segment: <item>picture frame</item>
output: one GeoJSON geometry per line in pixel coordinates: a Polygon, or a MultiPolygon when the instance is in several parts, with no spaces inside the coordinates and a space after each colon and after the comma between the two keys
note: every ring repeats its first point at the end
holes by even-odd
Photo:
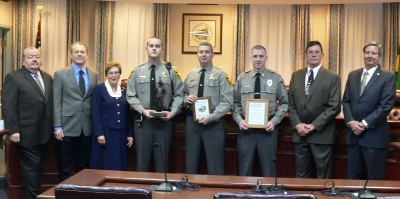
{"type": "Polygon", "coordinates": [[[269,107],[270,103],[269,99],[255,99],[247,98],[245,104],[245,118],[246,126],[249,128],[263,128],[265,129],[267,125],[269,116],[269,107]]]}
{"type": "Polygon", "coordinates": [[[212,108],[211,97],[209,96],[205,97],[199,97],[193,105],[193,120],[196,121],[203,117],[211,114],[212,112],[212,108]]]}
{"type": "Polygon", "coordinates": [[[182,19],[183,23],[182,28],[182,54],[196,54],[198,46],[201,42],[209,42],[213,47],[214,54],[222,54],[222,32],[223,18],[223,14],[201,14],[187,13],[183,13],[182,19]]]}

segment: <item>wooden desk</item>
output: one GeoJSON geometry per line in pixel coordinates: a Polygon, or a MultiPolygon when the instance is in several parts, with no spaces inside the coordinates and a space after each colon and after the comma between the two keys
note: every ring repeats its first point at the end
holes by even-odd
{"type": "Polygon", "coordinates": [[[3,149],[3,135],[10,133],[9,132],[9,130],[7,129],[3,129],[5,130],[0,130],[0,149],[3,149]]]}
{"type": "MultiPolygon", "coordinates": [[[[200,175],[187,175],[189,182],[201,185],[204,188],[196,191],[183,190],[182,192],[178,193],[157,192],[153,191],[153,198],[156,199],[166,198],[171,199],[201,199],[208,198],[212,199],[214,194],[218,192],[242,192],[246,189],[250,189],[254,187],[258,179],[262,179],[264,185],[268,185],[274,183],[274,178],[258,177],[224,176],[200,175]]],[[[152,184],[157,185],[164,181],[164,174],[160,173],[118,171],[96,170],[87,169],[80,172],[68,179],[62,182],[62,184],[71,184],[91,186],[109,186],[132,187],[149,188],[152,184]]],[[[311,193],[311,191],[321,190],[325,190],[324,183],[328,180],[322,179],[309,179],[287,178],[278,178],[278,183],[284,185],[289,190],[293,190],[294,193],[311,193]]],[[[400,195],[400,181],[375,181],[371,180],[368,184],[367,188],[372,191],[381,193],[381,195],[400,195]]],[[[334,179],[335,189],[346,189],[352,191],[359,191],[366,182],[363,180],[350,180],[334,179]]],[[[37,199],[55,199],[54,187],[37,196],[37,199]]],[[[168,174],[169,181],[174,184],[179,181],[186,174],[168,174]]],[[[317,195],[318,198],[330,198],[321,195],[317,195]]]]}

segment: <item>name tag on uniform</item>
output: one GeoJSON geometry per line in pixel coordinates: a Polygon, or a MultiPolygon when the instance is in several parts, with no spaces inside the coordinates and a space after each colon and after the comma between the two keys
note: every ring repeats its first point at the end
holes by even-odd
{"type": "Polygon", "coordinates": [[[250,84],[245,84],[244,86],[245,88],[250,87],[250,84]]]}

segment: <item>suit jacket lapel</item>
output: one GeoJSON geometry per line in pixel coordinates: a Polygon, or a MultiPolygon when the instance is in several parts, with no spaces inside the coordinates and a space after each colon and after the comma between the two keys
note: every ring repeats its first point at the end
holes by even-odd
{"type": "Polygon", "coordinates": [[[297,82],[296,82],[299,86],[300,84],[300,89],[304,92],[301,92],[301,98],[304,99],[306,98],[305,91],[306,93],[305,88],[305,79],[307,71],[307,68],[305,68],[300,74],[299,72],[300,76],[301,77],[299,77],[297,82]]]}
{"type": "Polygon", "coordinates": [[[373,85],[380,76],[382,71],[381,70],[380,66],[379,65],[370,79],[365,87],[363,92],[361,96],[360,96],[361,98],[364,94],[364,93],[368,91],[368,90],[371,86],[372,85],[373,85]]]}
{"type": "Polygon", "coordinates": [[[67,75],[72,83],[79,94],[83,97],[80,91],[79,86],[77,82],[74,70],[71,66],[70,68],[69,66],[67,75]]]}
{"type": "Polygon", "coordinates": [[[50,91],[50,89],[53,89],[49,87],[51,83],[52,80],[51,79],[44,76],[42,72],[42,77],[44,82],[45,90],[45,97],[46,103],[49,98],[49,93],[51,93],[47,91],[50,91]]]}
{"type": "Polygon", "coordinates": [[[32,76],[30,72],[24,67],[23,66],[23,70],[24,76],[27,80],[35,89],[44,99],[45,97],[42,91],[39,87],[39,86],[32,76]]]}
{"type": "Polygon", "coordinates": [[[86,66],[88,73],[89,80],[90,82],[89,87],[86,93],[86,94],[90,94],[93,90],[96,85],[96,81],[98,80],[96,80],[92,70],[87,67],[86,66]]]}

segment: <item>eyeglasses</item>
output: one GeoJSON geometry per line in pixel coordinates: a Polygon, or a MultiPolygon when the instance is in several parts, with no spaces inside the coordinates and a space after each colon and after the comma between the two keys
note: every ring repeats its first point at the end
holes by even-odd
{"type": "Polygon", "coordinates": [[[378,55],[378,53],[376,52],[367,51],[363,53],[365,54],[363,55],[378,55]]]}
{"type": "Polygon", "coordinates": [[[107,72],[107,75],[117,75],[121,73],[117,71],[115,72],[107,72]]]}
{"type": "Polygon", "coordinates": [[[310,55],[317,55],[317,56],[321,54],[321,52],[319,51],[308,51],[307,54],[310,55]]]}

